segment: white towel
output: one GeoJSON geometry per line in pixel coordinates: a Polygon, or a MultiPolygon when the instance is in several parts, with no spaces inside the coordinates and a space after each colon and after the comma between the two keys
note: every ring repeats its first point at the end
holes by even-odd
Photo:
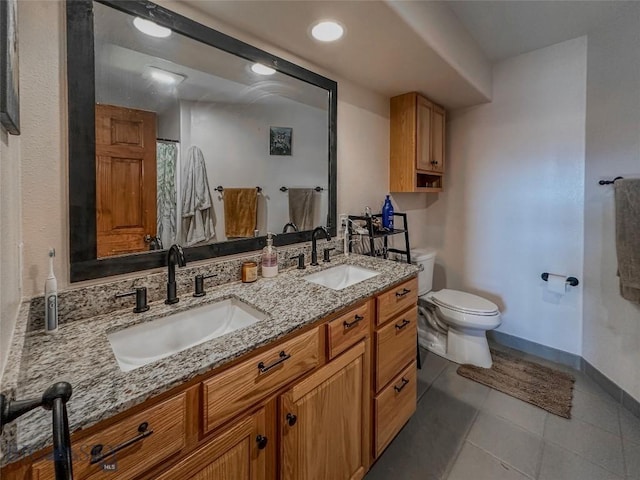
{"type": "Polygon", "coordinates": [[[182,171],[182,194],[181,198],[182,212],[182,246],[191,246],[201,242],[205,242],[215,238],[214,219],[214,214],[208,182],[204,157],[202,152],[197,146],[193,146],[188,149],[187,158],[182,171]]]}

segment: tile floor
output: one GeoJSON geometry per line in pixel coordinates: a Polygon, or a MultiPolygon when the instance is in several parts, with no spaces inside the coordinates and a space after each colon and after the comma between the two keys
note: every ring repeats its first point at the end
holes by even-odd
{"type": "Polygon", "coordinates": [[[417,411],[367,475],[366,480],[640,480],[640,420],[621,407],[605,392],[582,373],[521,352],[514,352],[522,357],[574,373],[576,380],[571,420],[564,419],[524,402],[457,375],[457,365],[423,350],[423,369],[418,371],[418,399],[417,411]]]}

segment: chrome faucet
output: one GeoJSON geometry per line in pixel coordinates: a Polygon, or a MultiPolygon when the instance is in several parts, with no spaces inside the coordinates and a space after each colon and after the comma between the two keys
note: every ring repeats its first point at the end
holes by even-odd
{"type": "Polygon", "coordinates": [[[318,226],[313,230],[312,235],[312,240],[311,265],[314,266],[318,266],[317,257],[317,245],[316,234],[319,232],[324,233],[327,241],[331,240],[330,234],[327,228],[322,226],[318,226]]]}
{"type": "Polygon", "coordinates": [[[175,279],[175,267],[176,263],[181,267],[185,267],[186,262],[183,250],[179,245],[175,244],[169,248],[167,255],[168,274],[167,289],[167,297],[165,301],[166,304],[174,304],[180,300],[177,296],[177,285],[175,279]]]}

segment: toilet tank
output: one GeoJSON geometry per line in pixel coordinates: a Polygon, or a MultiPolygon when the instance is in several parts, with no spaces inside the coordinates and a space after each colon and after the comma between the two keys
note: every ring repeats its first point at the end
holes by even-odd
{"type": "Polygon", "coordinates": [[[427,248],[421,248],[417,249],[411,250],[412,263],[417,265],[420,269],[418,276],[419,296],[422,296],[432,290],[433,280],[433,274],[436,254],[436,250],[427,248]]]}

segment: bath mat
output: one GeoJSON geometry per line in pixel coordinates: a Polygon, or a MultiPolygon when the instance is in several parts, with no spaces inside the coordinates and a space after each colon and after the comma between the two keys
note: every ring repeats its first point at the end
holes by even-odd
{"type": "Polygon", "coordinates": [[[571,418],[572,397],[575,378],[570,374],[529,361],[527,361],[505,352],[492,350],[493,366],[489,369],[482,368],[471,365],[462,365],[457,369],[458,374],[541,408],[560,417],[571,418]]]}

